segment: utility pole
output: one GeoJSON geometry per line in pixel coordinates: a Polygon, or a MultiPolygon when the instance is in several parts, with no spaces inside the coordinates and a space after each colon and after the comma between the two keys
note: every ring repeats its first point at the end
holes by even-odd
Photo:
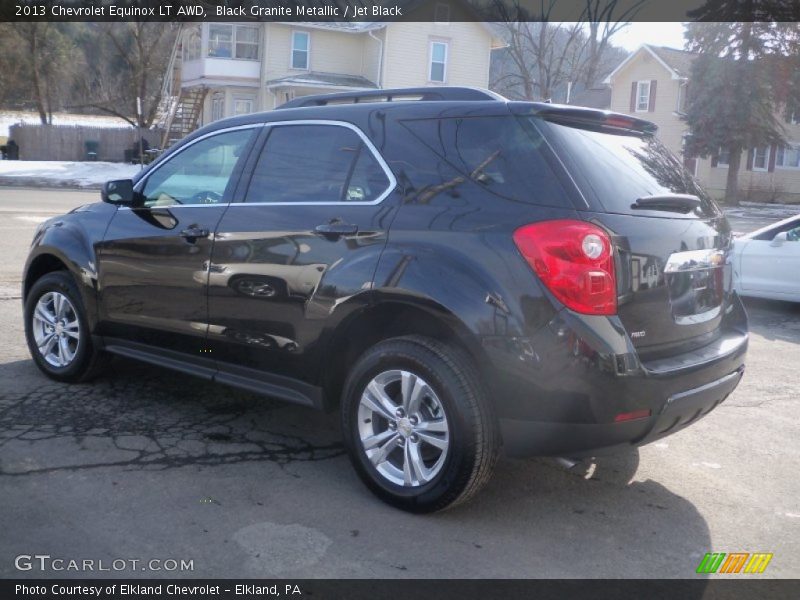
{"type": "Polygon", "coordinates": [[[136,101],[137,113],[137,129],[139,150],[140,164],[142,171],[144,168],[143,146],[142,129],[142,108],[141,97],[137,97],[136,101]]]}

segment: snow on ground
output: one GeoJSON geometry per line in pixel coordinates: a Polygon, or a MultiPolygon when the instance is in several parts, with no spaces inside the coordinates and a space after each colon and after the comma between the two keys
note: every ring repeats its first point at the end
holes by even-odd
{"type": "Polygon", "coordinates": [[[19,183],[20,185],[98,187],[107,181],[121,179],[129,179],[139,172],[141,166],[123,163],[95,162],[28,161],[13,161],[1,160],[0,165],[0,184],[6,182],[11,184],[19,183]]]}
{"type": "MultiPolygon", "coordinates": [[[[55,113],[53,116],[53,125],[77,125],[97,127],[130,128],[131,125],[119,118],[110,116],[94,115],[85,115],[65,113],[55,113]]],[[[20,123],[27,123],[36,124],[41,122],[38,113],[26,111],[0,111],[0,137],[9,137],[9,129],[12,125],[20,123]]]]}
{"type": "Polygon", "coordinates": [[[773,218],[777,221],[800,213],[800,205],[796,204],[775,204],[746,202],[742,202],[740,207],[724,207],[725,216],[731,216],[743,218],[773,218]]]}

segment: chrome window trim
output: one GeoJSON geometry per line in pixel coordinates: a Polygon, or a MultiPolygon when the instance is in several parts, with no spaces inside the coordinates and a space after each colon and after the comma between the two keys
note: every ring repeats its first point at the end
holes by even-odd
{"type": "MultiPolygon", "coordinates": [[[[389,196],[395,189],[397,185],[396,178],[386,162],[373,143],[360,128],[346,121],[315,119],[302,119],[250,124],[216,130],[199,137],[181,148],[166,160],[155,165],[135,187],[135,191],[141,192],[152,174],[188,148],[201,141],[213,136],[234,131],[261,127],[265,128],[277,126],[298,125],[312,125],[335,126],[343,127],[352,131],[358,136],[369,150],[380,166],[389,181],[389,185],[375,200],[367,202],[320,201],[316,202],[247,202],[245,197],[245,201],[208,204],[182,204],[162,205],[145,208],[159,209],[190,208],[201,208],[225,206],[231,207],[242,206],[371,206],[379,204],[389,196]]],[[[119,207],[120,210],[133,210],[133,207],[119,207]]]]}
{"type": "Polygon", "coordinates": [[[335,126],[343,127],[352,131],[360,138],[382,169],[389,182],[387,187],[375,200],[366,202],[348,201],[287,202],[247,202],[246,197],[244,202],[231,202],[230,207],[241,206],[373,206],[379,204],[394,191],[397,185],[397,180],[388,165],[372,142],[361,129],[351,123],[344,121],[316,119],[302,119],[270,122],[263,124],[267,127],[299,125],[312,125],[335,126]]]}

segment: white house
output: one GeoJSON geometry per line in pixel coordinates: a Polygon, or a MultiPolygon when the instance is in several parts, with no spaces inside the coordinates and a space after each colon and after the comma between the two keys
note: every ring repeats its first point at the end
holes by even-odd
{"type": "MultiPolygon", "coordinates": [[[[626,113],[652,121],[659,126],[658,135],[671,150],[680,156],[683,151],[683,139],[688,130],[686,123],[682,119],[690,87],[691,66],[696,54],[677,49],[648,45],[644,45],[627,57],[604,81],[611,88],[610,110],[626,113]]],[[[739,175],[739,188],[748,198],[759,201],[779,201],[789,203],[800,203],[800,114],[780,115],[788,140],[786,147],[773,146],[749,149],[743,153],[739,175]]],[[[722,197],[725,191],[728,165],[728,155],[722,148],[717,155],[704,159],[686,158],[685,162],[713,197],[722,197]]]]}
{"type": "Polygon", "coordinates": [[[166,95],[177,99],[168,126],[170,139],[178,139],[196,127],[224,117],[272,109],[296,97],[314,94],[384,88],[456,85],[488,88],[491,50],[502,45],[487,23],[456,20],[465,8],[460,0],[425,3],[412,14],[420,21],[295,23],[284,22],[202,23],[185,25],[177,45],[169,83],[176,89],[166,95]]]}

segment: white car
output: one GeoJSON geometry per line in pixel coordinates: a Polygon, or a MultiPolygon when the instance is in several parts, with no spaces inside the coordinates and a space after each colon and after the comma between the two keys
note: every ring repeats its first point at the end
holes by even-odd
{"type": "Polygon", "coordinates": [[[733,246],[733,272],[735,288],[739,295],[789,301],[800,302],[800,215],[796,215],[752,232],[735,239],[733,246]]]}

